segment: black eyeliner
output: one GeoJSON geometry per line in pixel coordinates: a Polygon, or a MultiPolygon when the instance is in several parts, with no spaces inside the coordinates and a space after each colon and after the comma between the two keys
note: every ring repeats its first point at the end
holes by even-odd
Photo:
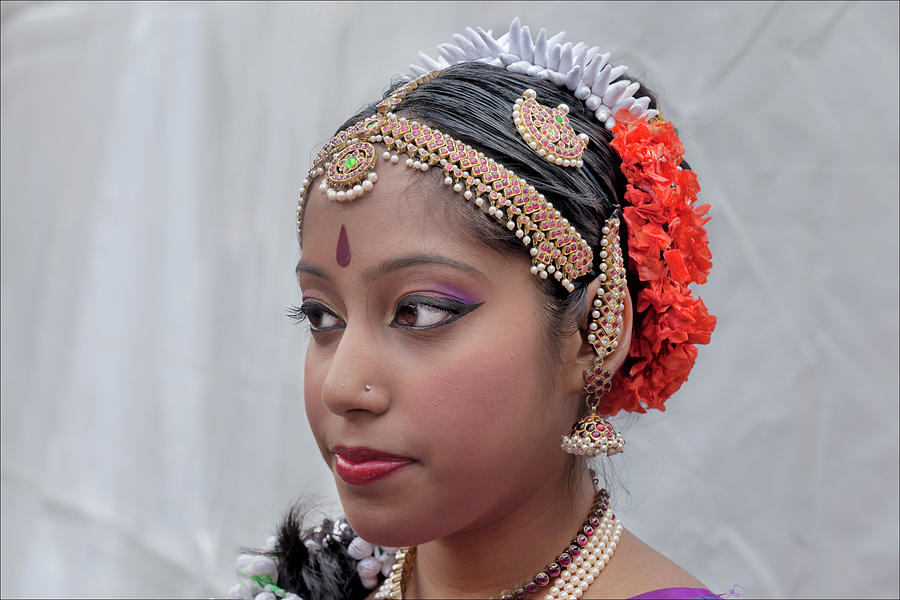
{"type": "Polygon", "coordinates": [[[399,301],[394,314],[395,321],[400,309],[405,306],[423,305],[435,308],[450,313],[452,316],[446,320],[430,326],[420,327],[416,327],[400,326],[392,324],[391,327],[398,327],[417,331],[421,331],[438,328],[453,322],[473,311],[483,304],[483,302],[471,303],[466,303],[456,299],[446,297],[417,294],[413,294],[405,296],[399,301]]]}
{"type": "Polygon", "coordinates": [[[329,314],[343,323],[343,318],[335,313],[320,302],[312,300],[304,300],[299,307],[292,307],[290,316],[300,322],[306,320],[309,324],[310,331],[314,332],[327,332],[336,330],[342,328],[338,326],[324,328],[318,328],[313,325],[310,315],[314,311],[329,314]],[[292,311],[296,308],[296,313],[292,311]],[[303,315],[298,317],[297,315],[303,315]]]}

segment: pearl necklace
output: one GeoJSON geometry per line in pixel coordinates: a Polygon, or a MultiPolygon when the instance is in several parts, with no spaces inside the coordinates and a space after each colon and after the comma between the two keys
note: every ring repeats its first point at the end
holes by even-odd
{"type": "MultiPolygon", "coordinates": [[[[587,520],[573,540],[571,545],[541,572],[514,590],[501,592],[500,600],[523,600],[538,593],[540,589],[549,586],[543,600],[570,600],[580,598],[609,562],[619,541],[623,527],[621,523],[609,509],[607,490],[600,490],[595,497],[595,501],[587,520]]],[[[381,585],[374,596],[374,600],[402,600],[416,554],[416,547],[402,547],[397,552],[391,574],[381,585]]]]}

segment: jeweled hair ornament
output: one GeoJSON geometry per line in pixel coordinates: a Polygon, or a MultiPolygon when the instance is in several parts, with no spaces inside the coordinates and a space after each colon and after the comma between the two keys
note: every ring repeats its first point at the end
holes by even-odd
{"type": "Polygon", "coordinates": [[[529,88],[524,91],[522,97],[516,100],[513,109],[513,120],[517,130],[527,144],[547,161],[560,166],[581,168],[583,164],[581,158],[589,141],[587,134],[576,134],[567,117],[570,108],[563,103],[552,109],[536,101],[536,92],[529,88]]]}

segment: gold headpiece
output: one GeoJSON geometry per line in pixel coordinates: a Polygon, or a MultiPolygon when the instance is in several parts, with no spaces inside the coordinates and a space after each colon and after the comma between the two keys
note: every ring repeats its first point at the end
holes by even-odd
{"type": "Polygon", "coordinates": [[[537,102],[535,90],[527,89],[515,103],[513,109],[513,121],[524,141],[534,150],[548,161],[560,166],[568,166],[583,167],[581,158],[589,140],[586,134],[576,134],[567,117],[569,110],[568,104],[561,104],[553,109],[537,102]]]}
{"type": "MultiPolygon", "coordinates": [[[[438,74],[433,72],[403,86],[377,105],[377,113],[350,126],[333,137],[317,155],[300,191],[297,220],[298,234],[302,226],[303,207],[311,180],[325,174],[319,189],[334,201],[353,200],[371,189],[377,181],[375,170],[377,152],[374,145],[380,143],[387,148],[381,157],[394,163],[400,162],[399,153],[407,153],[406,166],[424,171],[438,164],[445,174],[444,183],[492,217],[505,224],[529,249],[533,264],[530,272],[542,278],[555,277],[569,292],[574,290],[574,280],[591,272],[594,256],[589,244],[546,198],[522,178],[484,154],[440,131],[414,121],[398,117],[392,111],[408,92],[438,74]]],[[[583,138],[575,137],[566,118],[560,130],[564,135],[552,140],[548,127],[536,130],[542,137],[534,143],[554,148],[554,162],[563,155],[562,161],[579,161],[585,145],[583,138]]],[[[527,105],[529,118],[541,114],[539,109],[527,105]]]]}

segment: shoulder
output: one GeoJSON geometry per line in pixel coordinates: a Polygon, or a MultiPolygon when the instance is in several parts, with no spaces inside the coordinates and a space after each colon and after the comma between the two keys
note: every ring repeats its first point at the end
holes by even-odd
{"type": "Polygon", "coordinates": [[[587,599],[616,598],[631,598],[650,591],[668,588],[705,588],[704,584],[673,561],[655,550],[625,529],[611,561],[601,574],[596,584],[592,586],[583,597],[587,599]]]}

